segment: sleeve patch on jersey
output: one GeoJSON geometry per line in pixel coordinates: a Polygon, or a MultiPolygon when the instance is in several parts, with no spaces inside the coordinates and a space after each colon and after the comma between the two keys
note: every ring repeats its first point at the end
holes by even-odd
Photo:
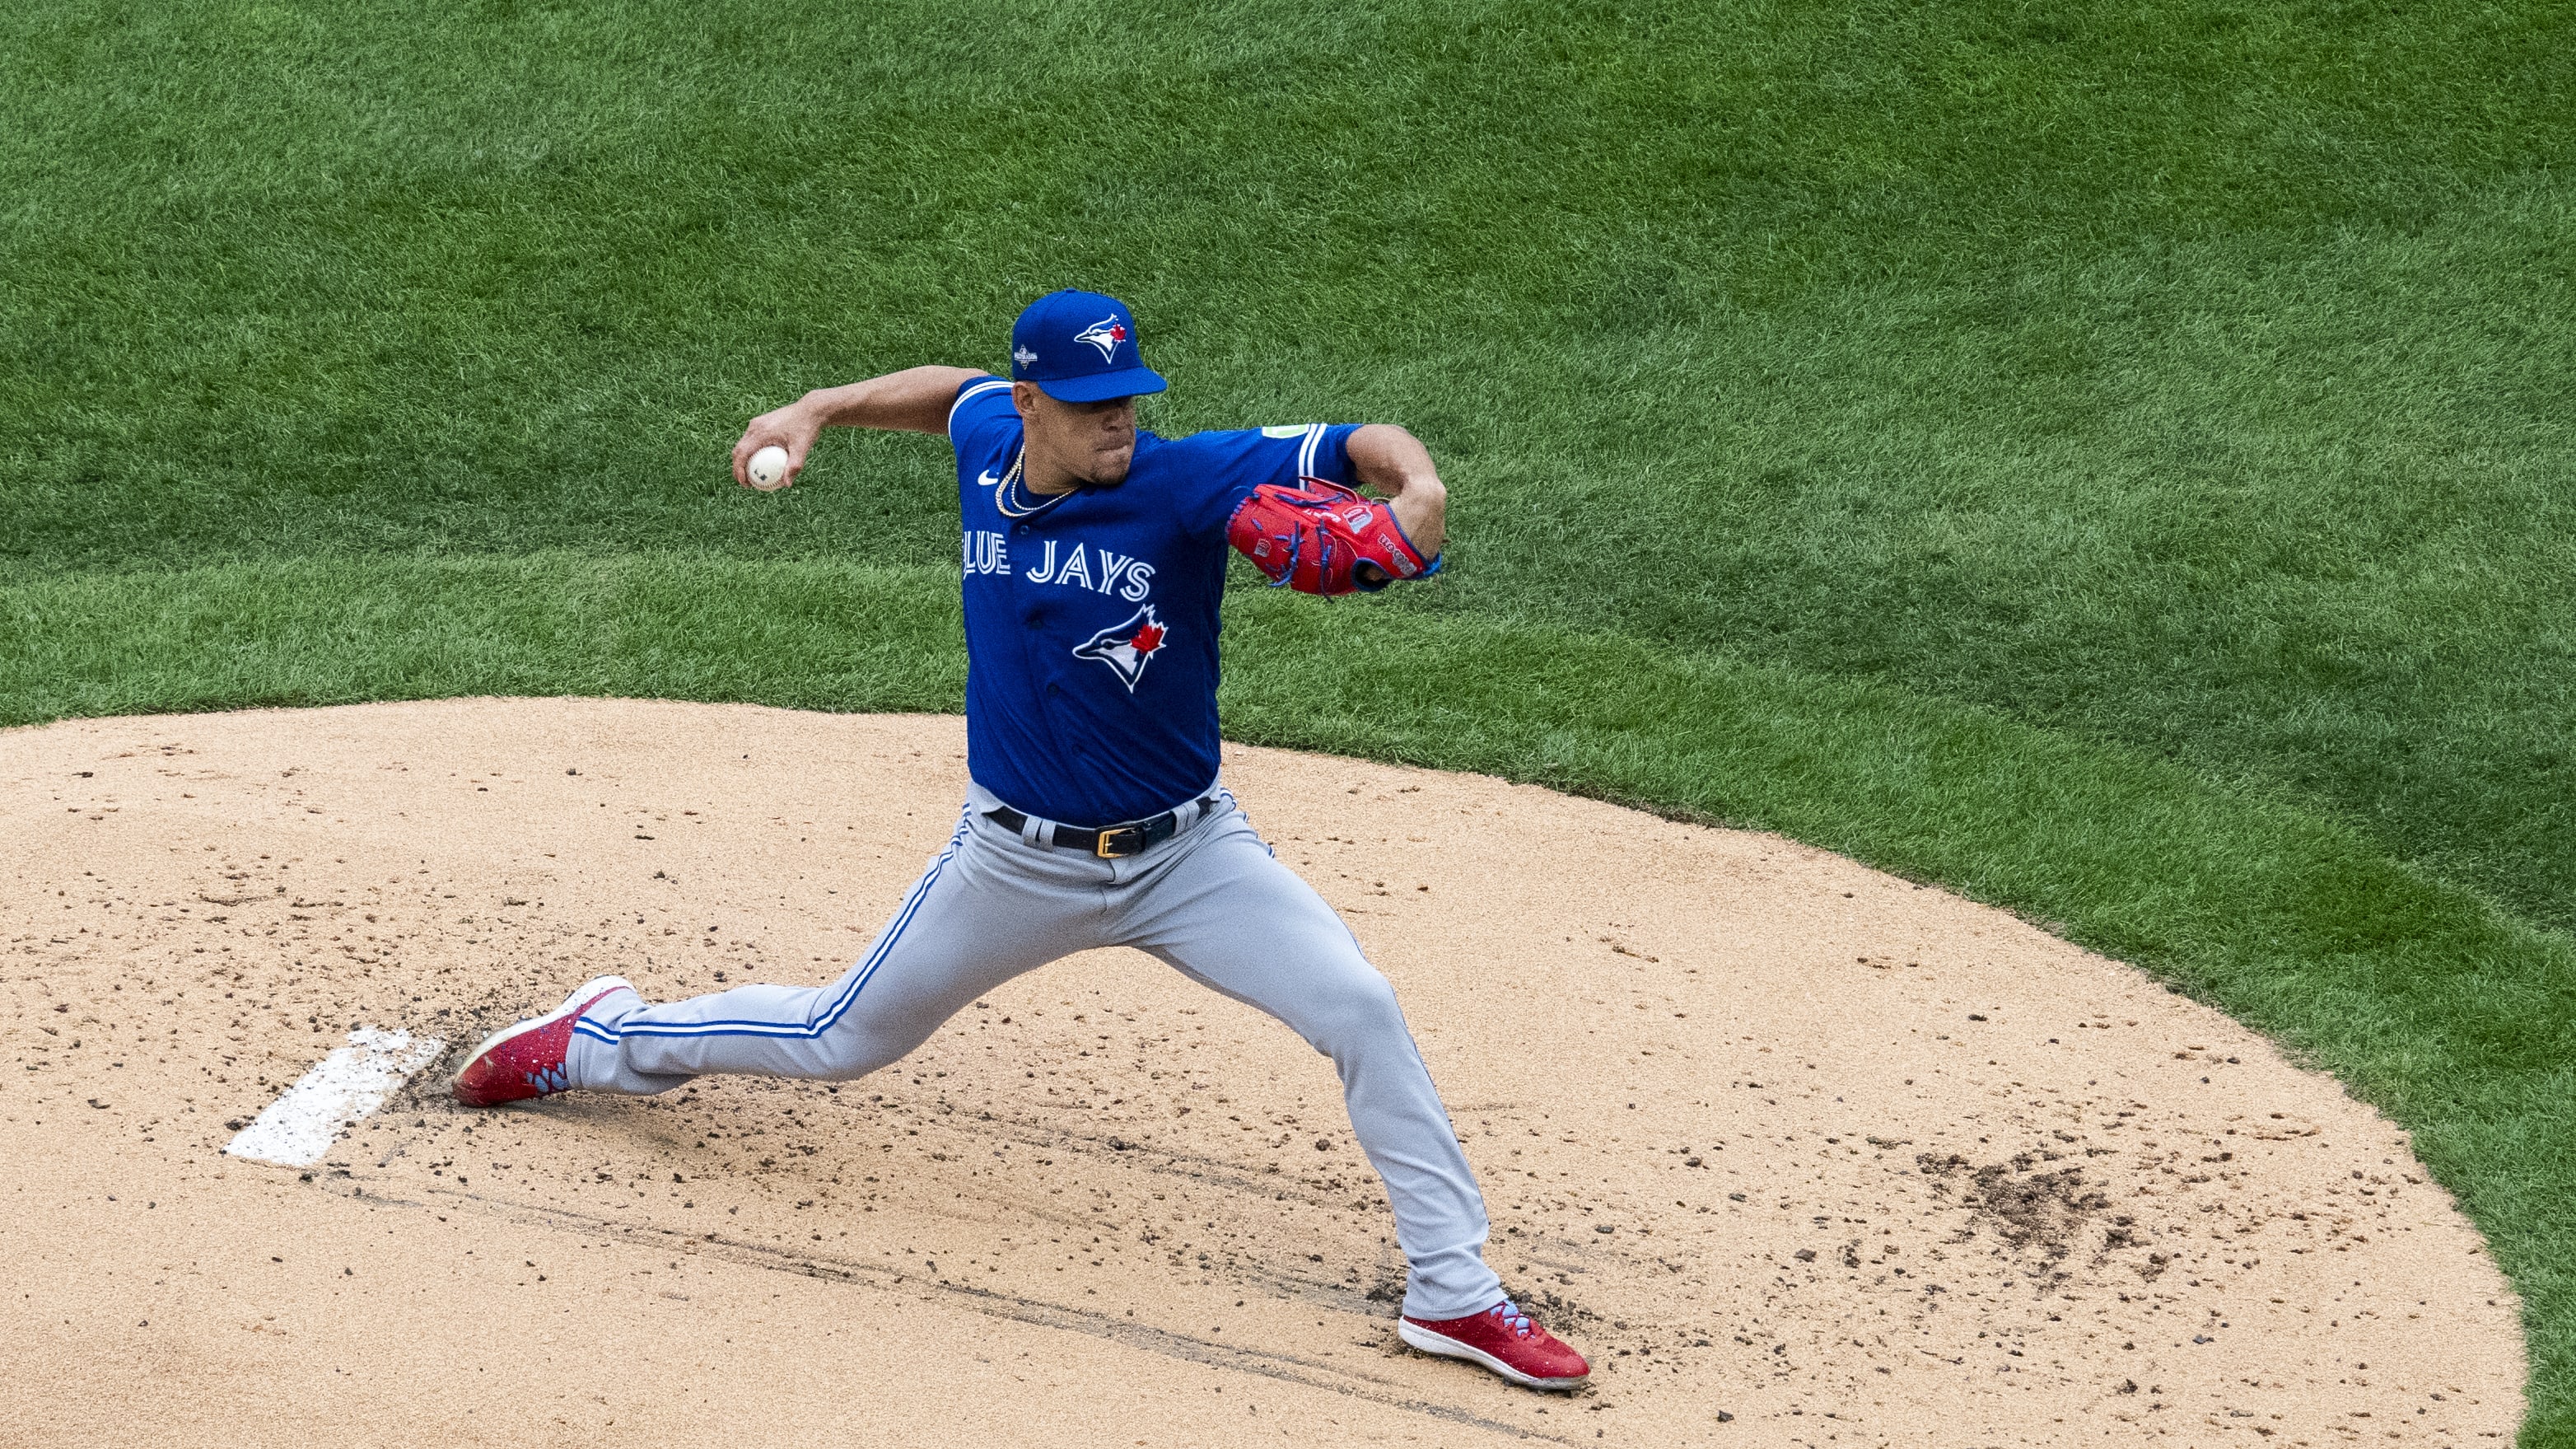
{"type": "Polygon", "coordinates": [[[1301,425],[1267,426],[1261,429],[1262,435],[1267,438],[1284,440],[1303,436],[1314,424],[1301,425]]]}

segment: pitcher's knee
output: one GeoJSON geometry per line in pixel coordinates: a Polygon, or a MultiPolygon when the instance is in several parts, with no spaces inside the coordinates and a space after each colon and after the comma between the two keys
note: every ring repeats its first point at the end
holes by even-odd
{"type": "Polygon", "coordinates": [[[826,1026],[812,1045],[818,1077],[844,1082],[863,1077],[904,1058],[925,1043],[948,1017],[938,1010],[894,1010],[908,1003],[889,1001],[877,1004],[874,1010],[854,1011],[826,1026]]]}
{"type": "Polygon", "coordinates": [[[1319,1048],[1331,1053],[1335,1044],[1405,1030],[1401,1010],[1392,984],[1374,968],[1363,966],[1318,983],[1308,998],[1306,1013],[1310,1034],[1319,1048]]]}
{"type": "Polygon", "coordinates": [[[901,1059],[920,1044],[920,1039],[887,1040],[882,1032],[844,1027],[826,1032],[812,1044],[813,1068],[812,1077],[817,1080],[850,1081],[862,1078],[901,1059]]]}

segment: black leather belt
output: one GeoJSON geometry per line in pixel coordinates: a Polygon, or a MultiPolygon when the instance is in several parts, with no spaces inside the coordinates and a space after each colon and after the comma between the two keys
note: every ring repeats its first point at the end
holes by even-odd
{"type": "MultiPolygon", "coordinates": [[[[1175,810],[1145,820],[1094,830],[1058,825],[1052,834],[1054,847],[1080,849],[1107,860],[1138,855],[1178,833],[1181,811],[1175,810]]],[[[1023,831],[1030,817],[1007,806],[985,812],[987,818],[1015,834],[1023,831]]],[[[1203,819],[1216,802],[1213,796],[1194,801],[1203,819]]]]}

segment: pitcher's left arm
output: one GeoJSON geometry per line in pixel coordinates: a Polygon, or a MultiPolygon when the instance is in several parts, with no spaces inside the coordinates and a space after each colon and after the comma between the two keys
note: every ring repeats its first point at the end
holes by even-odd
{"type": "Polygon", "coordinates": [[[1227,540],[1274,584],[1324,596],[1377,591],[1396,581],[1427,578],[1439,570],[1445,537],[1445,491],[1427,449],[1403,427],[1373,423],[1350,432],[1346,444],[1352,479],[1386,496],[1373,499],[1328,478],[1302,476],[1294,486],[1273,482],[1261,483],[1237,505],[1227,524],[1227,540]]]}

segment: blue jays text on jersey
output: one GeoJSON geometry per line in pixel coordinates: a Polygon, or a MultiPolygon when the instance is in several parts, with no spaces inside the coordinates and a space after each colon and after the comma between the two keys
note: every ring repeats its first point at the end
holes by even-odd
{"type": "Polygon", "coordinates": [[[969,771],[978,784],[1024,813],[1090,828],[1149,817],[1203,794],[1216,778],[1220,758],[1217,710],[1219,609],[1229,552],[1223,530],[1235,507],[1262,482],[1292,483],[1301,475],[1351,482],[1346,441],[1357,425],[1204,432],[1170,440],[1140,430],[1125,482],[1049,497],[1018,488],[1014,474],[1023,432],[1005,380],[983,376],[962,386],[948,420],[960,489],[968,674],[969,771]]]}

